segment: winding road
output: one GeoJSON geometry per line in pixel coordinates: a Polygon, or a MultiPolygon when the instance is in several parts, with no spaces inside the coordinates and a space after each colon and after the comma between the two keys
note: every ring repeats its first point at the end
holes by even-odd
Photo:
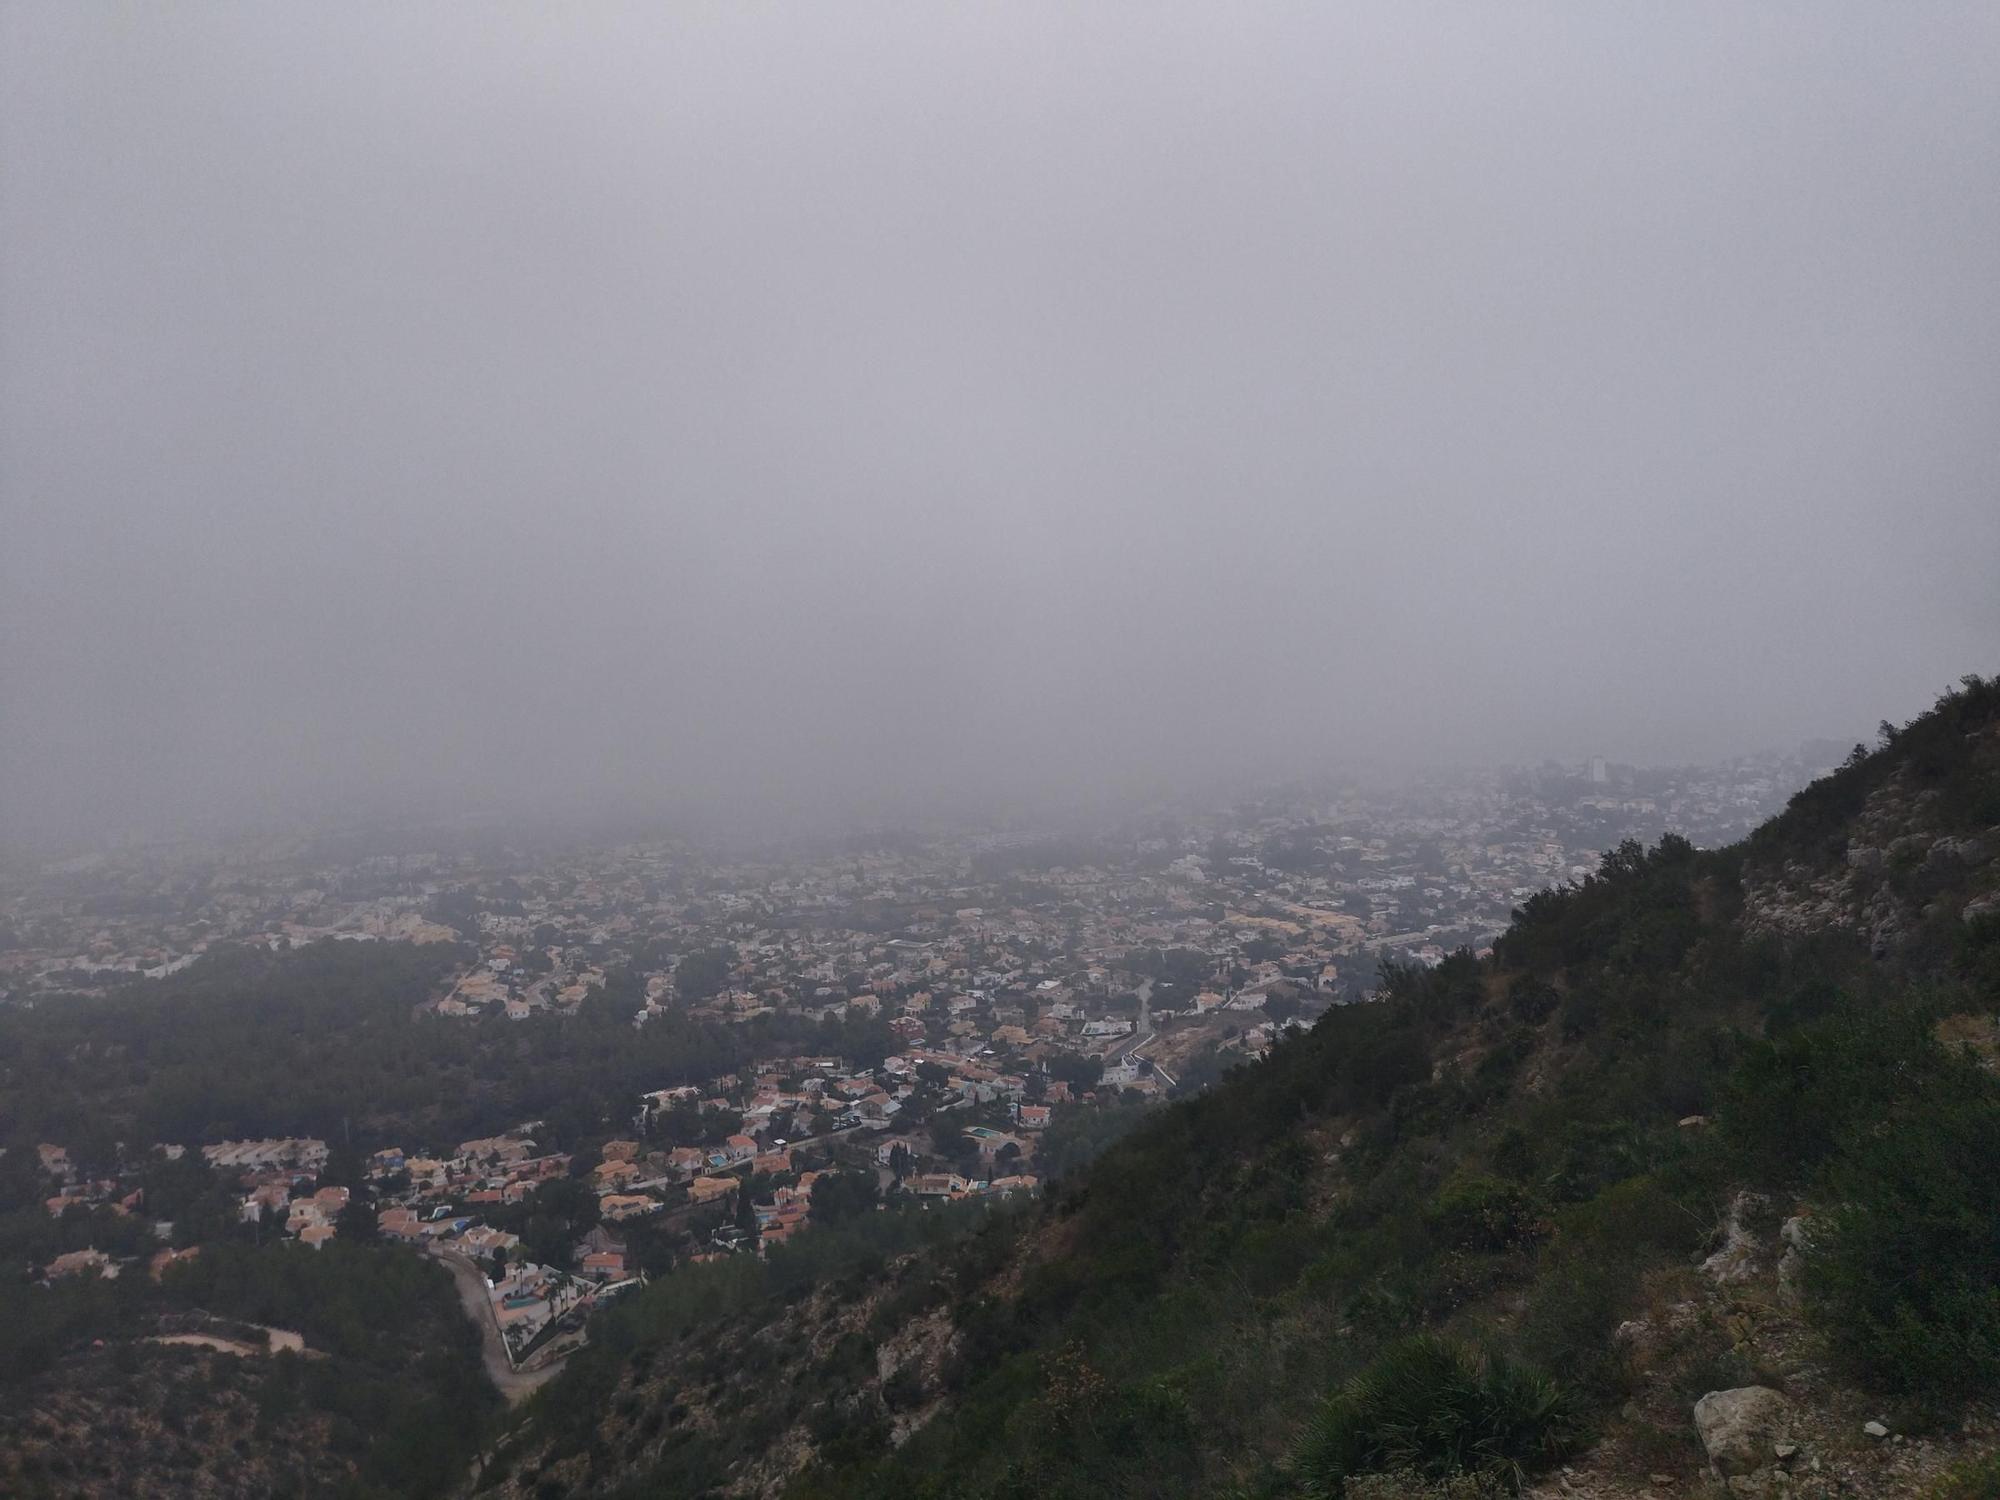
{"type": "Polygon", "coordinates": [[[436,1251],[436,1257],[452,1273],[464,1311],[480,1330],[483,1362],[490,1379],[509,1405],[518,1405],[542,1385],[555,1377],[563,1367],[560,1359],[530,1370],[517,1370],[510,1360],[498,1325],[492,1313],[485,1276],[469,1259],[454,1251],[436,1251]]]}

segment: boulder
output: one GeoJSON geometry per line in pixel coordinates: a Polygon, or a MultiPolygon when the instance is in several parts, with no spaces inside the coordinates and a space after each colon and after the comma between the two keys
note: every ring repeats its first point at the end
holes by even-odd
{"type": "Polygon", "coordinates": [[[1846,853],[1846,863],[1850,868],[1869,874],[1877,873],[1883,868],[1884,856],[1882,849],[1866,846],[1850,846],[1846,853]]]}
{"type": "Polygon", "coordinates": [[[1751,1474],[1771,1463],[1776,1444],[1788,1440],[1792,1408],[1790,1402],[1779,1392],[1768,1387],[1752,1386],[1705,1394],[1694,1406],[1694,1420],[1710,1464],[1720,1478],[1751,1474]]]}

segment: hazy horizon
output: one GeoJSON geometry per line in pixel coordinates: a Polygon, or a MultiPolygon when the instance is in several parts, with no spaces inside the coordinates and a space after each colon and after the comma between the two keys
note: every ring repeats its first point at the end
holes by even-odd
{"type": "Polygon", "coordinates": [[[0,841],[250,820],[297,808],[466,808],[874,819],[956,806],[1043,806],[1355,762],[1700,761],[1870,733],[2000,657],[2000,13],[1990,7],[1194,6],[1167,5],[767,8],[15,5],[0,23],[0,841]]]}
{"type": "MultiPolygon", "coordinates": [[[[1489,762],[1342,761],[1303,756],[1295,763],[1172,776],[1112,789],[1082,787],[1024,793],[997,789],[935,801],[912,796],[860,797],[826,809],[775,802],[750,804],[669,798],[550,802],[466,799],[433,792],[412,795],[400,804],[386,794],[319,803],[303,797],[261,808],[241,803],[231,814],[76,827],[54,833],[17,831],[0,841],[0,859],[35,864],[109,850],[193,843],[363,837],[382,852],[400,845],[428,848],[440,837],[455,834],[528,847],[687,839],[706,847],[766,850],[872,838],[960,838],[985,833],[1047,838],[1120,834],[1154,821],[1218,815],[1228,808],[1279,796],[1301,806],[1311,794],[1356,791],[1374,794],[1472,785],[1484,779],[1529,773],[1553,764],[1584,776],[1594,755],[1489,762]]],[[[1644,776],[1773,760],[1811,770],[1829,770],[1845,756],[1850,740],[1811,737],[1794,746],[1761,747],[1700,761],[1611,763],[1644,776]],[[1803,753],[1809,749],[1825,752],[1821,761],[1803,753]]],[[[1684,831],[1670,817],[1665,830],[1684,831]]]]}

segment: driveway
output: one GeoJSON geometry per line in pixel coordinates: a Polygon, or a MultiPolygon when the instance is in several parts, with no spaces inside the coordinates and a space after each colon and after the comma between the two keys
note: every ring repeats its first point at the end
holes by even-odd
{"type": "Polygon", "coordinates": [[[455,1251],[434,1252],[454,1277],[464,1311],[480,1330],[483,1362],[490,1379],[509,1405],[517,1405],[561,1371],[560,1360],[526,1371],[516,1370],[511,1363],[499,1327],[492,1314],[485,1275],[469,1260],[455,1251]]]}

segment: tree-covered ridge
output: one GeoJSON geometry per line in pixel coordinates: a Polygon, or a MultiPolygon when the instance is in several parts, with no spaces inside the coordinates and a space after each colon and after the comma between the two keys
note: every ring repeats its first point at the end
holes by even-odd
{"type": "Polygon", "coordinates": [[[1966,830],[1988,828],[2000,823],[2000,783],[1995,776],[2000,747],[1993,736],[2000,721],[2000,673],[1989,679],[1969,674],[1926,713],[1899,727],[1884,720],[1875,752],[1859,744],[1842,768],[1797,792],[1784,812],[1757,830],[1747,842],[1748,855],[1760,859],[1787,853],[1796,857],[1837,856],[1868,799],[1898,776],[1908,777],[1913,792],[1929,794],[1934,806],[1929,815],[1941,825],[1966,830]]]}
{"type": "Polygon", "coordinates": [[[477,1332],[462,1315],[446,1271],[401,1249],[337,1242],[318,1254],[275,1242],[254,1246],[223,1241],[172,1267],[157,1284],[139,1268],[114,1280],[76,1278],[27,1296],[17,1289],[0,1333],[5,1402],[0,1404],[0,1493],[30,1495],[165,1493],[338,1495],[353,1500],[440,1493],[465,1475],[500,1403],[480,1367],[477,1332]],[[154,1334],[186,1329],[261,1340],[261,1326],[274,1326],[302,1334],[306,1352],[247,1357],[158,1341],[154,1334]]]}
{"type": "MultiPolygon", "coordinates": [[[[1883,738],[1742,846],[1705,853],[1676,838],[1611,850],[1591,879],[1528,900],[1488,961],[1461,952],[1433,970],[1391,970],[1381,1004],[1338,1009],[1203,1095],[1151,1114],[1091,1166],[1063,1181],[1005,1245],[984,1241],[982,1277],[933,1252],[895,1274],[941,1288],[918,1388],[890,1384],[914,1336],[888,1301],[874,1303],[845,1385],[798,1410],[737,1388],[739,1419],[804,1450],[787,1492],[803,1496],[914,1495],[1433,1495],[1458,1479],[1512,1488],[1555,1459],[1694,1482],[1706,1467],[1689,1411],[1704,1391],[1774,1384],[1817,1412],[1846,1412],[1864,1400],[1941,1413],[2000,1373],[2000,1181],[1982,1169],[2000,1145],[2000,1085],[1961,1039],[1987,1037],[2000,1002],[2000,917],[1980,914],[2000,864],[1981,853],[2000,793],[2000,686],[1973,678],[1929,714],[1883,738]],[[1911,880],[1869,888],[1869,901],[1921,902],[1886,953],[1852,923],[1786,929],[1746,919],[1747,893],[1772,865],[1846,877],[1845,848],[1863,818],[1951,843],[1944,863],[1909,855],[1911,880]],[[1774,1287],[1780,1218],[1812,1226],[1779,1311],[1745,1312],[1726,1275],[1774,1287]]],[[[500,1484],[524,1495],[594,1494],[607,1474],[640,1475],[676,1494],[768,1492],[769,1468],[677,1466],[676,1381],[632,1376],[662,1348],[642,1335],[597,1394],[621,1410],[621,1451],[578,1462],[602,1405],[573,1403],[558,1422],[561,1382],[500,1484]]],[[[784,1318],[739,1308],[704,1329],[719,1358],[783,1336],[784,1318]]]]}
{"type": "Polygon", "coordinates": [[[252,947],[228,948],[172,977],[101,997],[70,996],[28,1009],[0,1010],[0,1141],[26,1140],[30,1130],[74,1142],[87,1155],[112,1143],[200,1143],[230,1138],[299,1135],[407,1145],[446,1144],[491,1133],[528,1118],[545,1119],[562,1139],[580,1137],[626,1119],[640,1092],[727,1073],[756,1056],[805,1050],[878,1061],[889,1045],[886,1028],[870,1021],[824,1022],[775,1014],[730,1027],[671,1014],[636,1032],[630,1024],[637,979],[621,970],[575,1016],[451,1023],[417,1011],[469,957],[450,947],[326,941],[280,955],[252,947]]]}

